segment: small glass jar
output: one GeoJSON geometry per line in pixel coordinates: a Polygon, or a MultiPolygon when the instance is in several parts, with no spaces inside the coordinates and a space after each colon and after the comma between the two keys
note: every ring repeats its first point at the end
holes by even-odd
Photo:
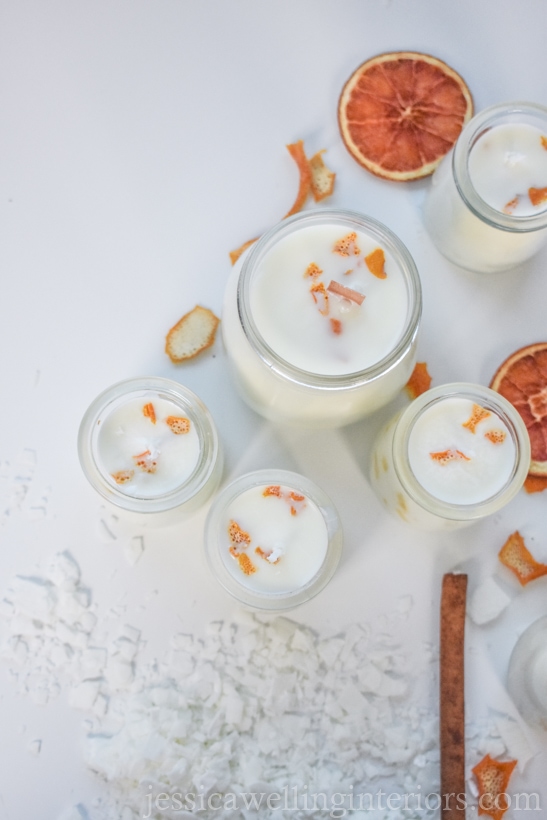
{"type": "Polygon", "coordinates": [[[479,113],[465,126],[453,149],[442,161],[433,176],[424,207],[424,220],[429,235],[440,252],[453,263],[475,272],[497,272],[513,268],[533,256],[544,244],[547,237],[547,200],[533,208],[528,190],[547,186],[545,149],[541,138],[547,139],[547,108],[527,102],[515,102],[492,106],[479,113]],[[537,136],[532,145],[529,141],[532,134],[537,136]]]}
{"type": "Polygon", "coordinates": [[[171,524],[192,513],[207,501],[218,485],[222,471],[222,456],[215,424],[207,408],[195,394],[177,382],[157,377],[145,377],[121,381],[104,391],[92,402],[81,422],[78,438],[78,452],[83,471],[92,486],[104,499],[129,514],[138,514],[138,520],[157,525],[171,524]]]}
{"type": "Polygon", "coordinates": [[[205,530],[205,553],[212,573],[225,590],[242,603],[262,610],[286,610],[307,601],[323,589],[335,572],[342,551],[343,533],[336,509],[323,491],[304,476],[286,470],[262,470],[243,475],[224,488],[216,498],[208,514],[205,530]]]}
{"type": "MultiPolygon", "coordinates": [[[[256,411],[268,419],[313,428],[336,427],[348,424],[388,403],[408,381],[415,363],[417,337],[422,305],[420,280],[415,265],[406,247],[388,228],[370,217],[347,211],[319,210],[296,215],[277,225],[256,242],[237,263],[228,282],[225,294],[222,327],[223,340],[239,391],[246,402],[256,411]],[[347,366],[351,372],[333,373],[322,372],[321,361],[307,366],[296,365],[279,353],[279,347],[286,346],[286,325],[272,328],[277,339],[266,341],[264,330],[257,320],[256,284],[260,285],[263,267],[290,248],[280,263],[280,269],[296,265],[288,287],[263,298],[270,319],[273,313],[272,304],[277,301],[288,312],[301,299],[290,328],[302,326],[302,336],[307,332],[298,317],[315,309],[308,290],[295,297],[296,288],[311,287],[311,280],[305,281],[304,274],[308,262],[318,262],[317,241],[325,243],[334,230],[340,237],[355,231],[369,247],[378,246],[386,250],[388,277],[381,282],[366,270],[364,255],[360,259],[352,255],[341,261],[349,275],[357,264],[361,266],[357,274],[339,277],[351,289],[356,276],[362,276],[367,293],[363,307],[347,304],[350,311],[367,310],[367,327],[375,327],[372,342],[380,344],[378,357],[364,367],[347,366]],[[399,318],[392,337],[383,339],[382,320],[391,312],[399,318]],[[386,298],[388,291],[381,288],[389,288],[392,295],[380,309],[374,299],[386,298]],[[301,266],[293,260],[304,258],[301,266]]],[[[326,334],[331,333],[328,316],[322,317],[317,312],[313,321],[321,322],[326,334]]],[[[370,345],[354,344],[350,352],[371,350],[370,345]]],[[[343,345],[346,336],[329,339],[329,345],[343,345]]],[[[329,273],[325,270],[325,286],[329,284],[329,273]]],[[[332,305],[339,298],[331,294],[332,305]]]]}
{"type": "Polygon", "coordinates": [[[547,615],[532,624],[519,638],[514,648],[509,662],[508,681],[508,691],[522,717],[531,725],[547,731],[547,615]]]}
{"type": "Polygon", "coordinates": [[[451,530],[469,525],[499,510],[511,500],[521,487],[529,470],[530,458],[530,443],[525,425],[515,408],[497,392],[483,386],[464,383],[453,383],[430,389],[393,417],[380,432],[373,446],[370,477],[373,488],[387,510],[409,524],[428,530],[451,530]],[[475,406],[481,411],[482,419],[473,425],[472,420],[475,406]]]}

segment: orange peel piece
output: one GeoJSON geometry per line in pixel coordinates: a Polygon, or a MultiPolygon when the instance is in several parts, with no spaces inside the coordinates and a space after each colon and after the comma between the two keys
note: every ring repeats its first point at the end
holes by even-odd
{"type": "Polygon", "coordinates": [[[487,754],[472,770],[477,782],[479,794],[478,816],[486,814],[495,820],[502,820],[503,816],[509,807],[510,803],[507,794],[507,789],[512,772],[517,764],[516,760],[503,762],[493,759],[487,754]]]}
{"type": "Polygon", "coordinates": [[[252,239],[245,242],[238,248],[234,250],[229,253],[231,264],[234,265],[247,248],[257,241],[258,237],[252,239]]]}
{"type": "Polygon", "coordinates": [[[299,189],[294,204],[286,214],[284,218],[291,216],[301,210],[306,200],[311,188],[312,171],[304,150],[304,144],[301,139],[295,143],[287,145],[287,149],[297,165],[300,176],[299,189]]]}
{"type": "Polygon", "coordinates": [[[345,286],[344,286],[333,280],[331,280],[327,288],[327,290],[347,300],[354,302],[360,306],[363,302],[365,298],[365,295],[345,286]]]}
{"type": "Polygon", "coordinates": [[[231,547],[229,551],[232,556],[237,560],[240,568],[245,575],[250,575],[256,572],[256,567],[246,553],[241,553],[237,551],[234,547],[231,547]]]}
{"type": "Polygon", "coordinates": [[[539,188],[531,187],[528,191],[528,195],[531,202],[533,206],[537,206],[547,201],[547,187],[539,188]]]}
{"type": "Polygon", "coordinates": [[[272,485],[268,487],[263,491],[263,496],[266,497],[271,496],[282,497],[282,493],[280,485],[272,485]]]}
{"type": "Polygon", "coordinates": [[[503,212],[507,214],[513,213],[519,202],[519,197],[517,194],[515,197],[505,204],[503,208],[503,212]]]}
{"type": "Polygon", "coordinates": [[[313,156],[309,161],[309,165],[311,173],[311,178],[310,183],[311,187],[311,191],[315,201],[319,202],[331,195],[333,193],[336,174],[330,171],[325,164],[322,156],[326,149],[322,149],[313,156]]]}
{"type": "Polygon", "coordinates": [[[540,139],[541,139],[541,144],[543,148],[547,150],[547,137],[543,135],[542,135],[540,139]]]}
{"type": "Polygon", "coordinates": [[[111,474],[116,484],[121,485],[125,484],[131,481],[134,474],[134,470],[121,470],[111,474]]]}
{"type": "Polygon", "coordinates": [[[388,277],[385,271],[385,254],[382,248],[378,247],[365,257],[365,262],[370,272],[376,277],[380,279],[384,279],[388,277]]]}
{"type": "Polygon", "coordinates": [[[172,362],[178,363],[194,357],[214,343],[216,332],[220,320],[210,309],[197,305],[185,315],[167,332],[165,350],[172,362]]]}
{"type": "Polygon", "coordinates": [[[343,329],[342,323],[339,319],[333,318],[330,319],[331,328],[334,334],[339,336],[342,332],[342,327],[343,329]]]}
{"type": "Polygon", "coordinates": [[[151,451],[148,449],[143,452],[132,457],[136,466],[142,471],[151,474],[155,473],[157,468],[157,459],[152,455],[151,451]]]}
{"type": "Polygon", "coordinates": [[[501,563],[514,573],[522,586],[524,586],[534,580],[547,574],[547,565],[537,561],[526,547],[524,540],[519,531],[517,530],[509,536],[499,553],[499,559],[501,563]]]}
{"type": "Polygon", "coordinates": [[[333,252],[344,257],[348,257],[352,255],[359,256],[361,252],[357,244],[357,234],[354,232],[350,232],[335,243],[333,248],[333,252]]]}
{"type": "Polygon", "coordinates": [[[498,429],[493,429],[488,431],[484,434],[485,438],[486,438],[494,444],[500,444],[504,442],[506,438],[506,434],[505,431],[498,429]]]}
{"type": "Polygon", "coordinates": [[[308,266],[304,274],[305,277],[315,278],[321,275],[323,271],[316,263],[312,262],[308,266]]]}
{"type": "Polygon", "coordinates": [[[249,534],[241,528],[239,524],[235,520],[231,520],[228,529],[228,533],[232,544],[242,544],[249,545],[251,542],[251,538],[249,534]]]}
{"type": "Polygon", "coordinates": [[[431,459],[444,466],[453,461],[471,461],[470,457],[466,456],[462,451],[455,449],[448,449],[448,450],[430,453],[431,459]]]}
{"type": "Polygon", "coordinates": [[[471,417],[461,425],[475,435],[477,425],[483,420],[487,418],[491,415],[490,411],[489,411],[477,404],[474,404],[472,410],[471,417]]]}
{"type": "Polygon", "coordinates": [[[324,316],[328,315],[329,311],[329,299],[327,291],[323,283],[321,282],[315,282],[310,289],[310,291],[315,303],[318,307],[320,313],[324,316]]]}
{"type": "Polygon", "coordinates": [[[259,545],[255,549],[255,553],[272,565],[278,563],[280,559],[279,557],[272,561],[270,561],[270,557],[273,551],[272,550],[264,551],[259,545]]]}
{"type": "Polygon", "coordinates": [[[526,492],[530,494],[540,492],[547,489],[547,476],[540,476],[528,475],[524,483],[524,488],[526,492]]]}
{"type": "Polygon", "coordinates": [[[167,416],[166,423],[174,434],[177,435],[187,434],[190,430],[191,423],[189,419],[185,417],[171,416],[167,416]]]}
{"type": "Polygon", "coordinates": [[[144,416],[150,419],[153,424],[156,424],[156,416],[154,407],[153,403],[149,402],[143,406],[143,410],[142,411],[144,416]]]}
{"type": "Polygon", "coordinates": [[[415,399],[429,389],[431,384],[432,378],[428,372],[427,363],[423,362],[417,362],[412,373],[410,378],[405,387],[408,394],[411,399],[415,399]]]}

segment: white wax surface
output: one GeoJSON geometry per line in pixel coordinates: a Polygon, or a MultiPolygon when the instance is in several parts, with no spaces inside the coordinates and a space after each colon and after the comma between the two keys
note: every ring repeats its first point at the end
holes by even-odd
{"type": "Polygon", "coordinates": [[[333,252],[334,244],[353,230],[336,225],[316,225],[303,228],[279,241],[263,259],[252,283],[250,297],[252,314],[259,331],[267,343],[282,359],[303,370],[317,374],[340,375],[362,370],[382,360],[395,346],[401,337],[405,326],[408,308],[408,295],[403,275],[392,256],[385,249],[387,279],[379,279],[370,272],[363,258],[380,246],[376,240],[361,232],[356,232],[360,254],[344,257],[333,252]],[[321,314],[310,292],[313,281],[323,282],[326,289],[331,280],[366,295],[364,302],[360,306],[329,292],[329,312],[327,316],[321,314]],[[315,281],[304,275],[311,262],[324,271],[315,281]],[[342,322],[342,331],[338,336],[333,332],[330,321],[331,317],[342,322]]]}
{"type": "Polygon", "coordinates": [[[547,209],[547,201],[534,206],[527,193],[530,188],[547,188],[547,149],[542,145],[541,137],[547,137],[547,133],[543,134],[538,128],[527,124],[505,124],[493,127],[477,140],[470,153],[469,160],[469,172],[472,183],[477,192],[486,203],[500,212],[509,212],[517,216],[527,216],[547,209]],[[516,207],[506,208],[515,198],[519,198],[516,207]]]}
{"type": "Polygon", "coordinates": [[[534,660],[531,672],[531,686],[537,699],[543,710],[547,711],[547,647],[539,650],[534,660]]]}
{"type": "MultiPolygon", "coordinates": [[[[268,484],[244,491],[226,509],[222,524],[223,531],[220,540],[222,557],[229,571],[241,585],[254,591],[266,593],[289,593],[299,589],[314,577],[323,564],[327,552],[328,536],[326,524],[318,507],[309,499],[294,505],[297,510],[297,515],[291,515],[291,504],[284,498],[262,495],[268,484]],[[257,571],[247,576],[242,570],[237,559],[230,554],[230,540],[228,528],[232,520],[251,536],[251,544],[241,551],[246,553],[257,571]],[[273,551],[271,557],[279,559],[277,563],[271,563],[256,553],[256,546],[266,552],[273,551]]],[[[291,492],[291,488],[281,487],[283,493],[291,492]]]]}
{"type": "Polygon", "coordinates": [[[416,421],[409,436],[408,451],[410,466],[415,476],[424,489],[439,500],[456,504],[476,504],[490,498],[503,488],[512,474],[516,455],[516,448],[508,428],[500,418],[493,413],[487,418],[479,422],[474,433],[463,426],[473,412],[473,402],[463,398],[449,397],[426,408],[416,421]],[[466,460],[457,458],[443,465],[432,458],[430,453],[440,453],[448,450],[459,451],[470,459],[466,460]],[[493,430],[501,430],[506,434],[504,442],[493,444],[484,434],[493,430]]]}
{"type": "Polygon", "coordinates": [[[98,465],[109,482],[121,492],[134,497],[153,498],[172,491],[186,482],[193,472],[198,462],[200,454],[199,436],[192,421],[188,433],[175,435],[166,421],[169,416],[188,417],[183,407],[150,391],[146,396],[132,397],[115,408],[102,419],[98,435],[96,448],[98,465]],[[156,471],[152,473],[144,472],[136,466],[134,457],[148,450],[157,463],[156,471]],[[133,470],[133,475],[129,483],[117,484],[111,475],[124,470],[133,470]],[[143,408],[149,401],[153,404],[156,416],[156,424],[143,414],[143,408]]]}

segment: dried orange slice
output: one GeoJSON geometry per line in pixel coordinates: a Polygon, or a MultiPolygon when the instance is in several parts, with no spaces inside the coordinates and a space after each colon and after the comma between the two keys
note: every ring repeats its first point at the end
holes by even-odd
{"type": "Polygon", "coordinates": [[[530,345],[519,349],[504,361],[495,374],[490,386],[513,404],[525,422],[530,437],[531,447],[531,462],[529,474],[533,476],[547,476],[547,342],[530,345]]]}
{"type": "Polygon", "coordinates": [[[416,179],[431,174],[442,158],[454,144],[464,125],[473,115],[473,102],[469,89],[461,76],[439,59],[426,54],[411,52],[395,52],[378,55],[364,62],[353,74],[344,86],[339,102],[338,117],[341,134],[346,146],[355,159],[368,170],[381,177],[401,181],[416,179]]]}

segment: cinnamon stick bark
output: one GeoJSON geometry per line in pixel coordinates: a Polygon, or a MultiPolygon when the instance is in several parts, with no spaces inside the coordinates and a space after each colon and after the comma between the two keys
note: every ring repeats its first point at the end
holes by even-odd
{"type": "Polygon", "coordinates": [[[441,820],[466,820],[465,761],[464,661],[464,643],[467,579],[466,574],[446,574],[443,579],[441,602],[440,625],[440,728],[441,782],[441,820]]]}

